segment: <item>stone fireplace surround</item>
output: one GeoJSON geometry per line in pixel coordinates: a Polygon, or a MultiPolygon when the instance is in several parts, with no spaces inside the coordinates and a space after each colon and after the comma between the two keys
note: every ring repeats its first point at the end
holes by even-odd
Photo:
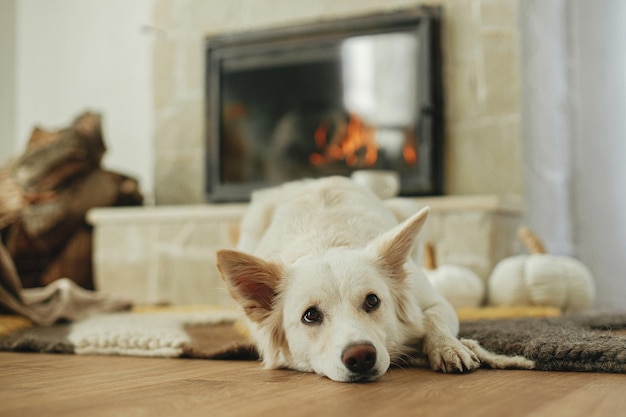
{"type": "Polygon", "coordinates": [[[154,44],[155,170],[155,207],[124,209],[96,209],[90,213],[89,220],[95,227],[95,279],[98,289],[131,298],[137,302],[165,302],[177,304],[207,303],[221,305],[231,304],[215,268],[215,249],[234,246],[238,232],[238,223],[246,204],[206,205],[204,193],[204,43],[206,36],[276,27],[410,8],[425,4],[442,7],[442,41],[445,114],[444,197],[412,199],[419,205],[430,205],[433,210],[425,238],[436,243],[438,262],[459,264],[471,268],[485,280],[498,259],[520,251],[514,240],[515,229],[522,219],[522,179],[520,125],[521,118],[517,6],[516,0],[447,0],[431,1],[395,0],[388,2],[361,0],[298,2],[283,0],[241,0],[232,2],[155,0],[154,22],[161,34],[154,44]]]}
{"type": "Polygon", "coordinates": [[[319,0],[312,2],[296,2],[285,0],[240,0],[231,2],[155,0],[154,24],[162,35],[155,38],[153,75],[154,87],[155,200],[157,204],[197,204],[205,202],[204,166],[205,144],[204,110],[205,86],[205,39],[210,36],[292,26],[300,24],[403,10],[423,5],[440,6],[442,10],[441,26],[445,115],[444,193],[452,195],[467,194],[523,194],[520,129],[521,115],[517,5],[516,0],[443,0],[433,1],[395,0],[383,2],[376,0],[319,0]]]}

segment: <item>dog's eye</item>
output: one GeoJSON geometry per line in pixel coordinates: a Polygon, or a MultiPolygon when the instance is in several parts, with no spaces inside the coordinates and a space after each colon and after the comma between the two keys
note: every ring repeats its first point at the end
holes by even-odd
{"type": "Polygon", "coordinates": [[[307,309],[302,317],[302,322],[306,324],[314,324],[321,323],[322,319],[322,315],[317,308],[312,307],[308,309],[307,309]]]}
{"type": "Polygon", "coordinates": [[[370,312],[378,308],[380,301],[378,297],[374,294],[368,294],[365,298],[364,304],[364,308],[366,312],[370,312]]]}

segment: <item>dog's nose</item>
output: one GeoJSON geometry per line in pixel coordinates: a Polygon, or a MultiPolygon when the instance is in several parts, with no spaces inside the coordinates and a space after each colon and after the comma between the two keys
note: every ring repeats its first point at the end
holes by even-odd
{"type": "Polygon", "coordinates": [[[376,350],[372,344],[358,344],[356,345],[352,345],[345,349],[342,355],[342,361],[349,370],[356,373],[364,373],[370,370],[374,367],[376,360],[376,350]]]}

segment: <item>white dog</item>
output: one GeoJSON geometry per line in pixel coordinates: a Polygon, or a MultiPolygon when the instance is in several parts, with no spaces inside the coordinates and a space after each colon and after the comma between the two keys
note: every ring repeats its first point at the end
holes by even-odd
{"type": "Polygon", "coordinates": [[[343,177],[331,177],[326,179],[302,181],[255,193],[242,225],[239,250],[220,250],[217,257],[218,267],[230,293],[244,310],[252,337],[267,368],[285,368],[318,373],[336,381],[361,381],[374,379],[385,373],[391,364],[412,364],[417,357],[426,358],[433,369],[445,372],[462,372],[479,367],[482,360],[495,367],[514,367],[531,368],[534,363],[523,358],[508,358],[486,352],[474,341],[457,339],[458,321],[454,309],[431,285],[411,256],[415,240],[428,215],[428,209],[423,209],[400,224],[384,203],[368,190],[343,177]]]}

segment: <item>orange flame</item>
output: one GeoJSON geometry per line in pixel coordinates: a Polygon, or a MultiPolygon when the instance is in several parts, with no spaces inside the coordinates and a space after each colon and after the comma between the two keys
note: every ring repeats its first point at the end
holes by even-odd
{"type": "Polygon", "coordinates": [[[328,128],[328,122],[326,121],[322,121],[318,127],[316,129],[314,133],[314,138],[316,145],[318,149],[323,149],[326,145],[326,140],[328,128]]]}
{"type": "Polygon", "coordinates": [[[405,162],[409,165],[414,165],[417,161],[417,139],[414,133],[411,129],[405,129],[404,134],[404,138],[405,136],[402,152],[405,162]]]}
{"type": "Polygon", "coordinates": [[[417,155],[415,150],[413,146],[409,144],[408,144],[403,147],[402,153],[404,158],[404,159],[407,164],[412,165],[417,161],[417,155]]]}
{"type": "Polygon", "coordinates": [[[350,167],[371,167],[376,163],[378,155],[378,145],[375,139],[375,129],[365,124],[357,115],[351,114],[347,125],[341,126],[333,136],[328,141],[328,123],[324,121],[317,127],[314,133],[314,139],[317,147],[321,152],[312,153],[309,157],[310,164],[317,166],[339,161],[344,161],[350,167]]]}

